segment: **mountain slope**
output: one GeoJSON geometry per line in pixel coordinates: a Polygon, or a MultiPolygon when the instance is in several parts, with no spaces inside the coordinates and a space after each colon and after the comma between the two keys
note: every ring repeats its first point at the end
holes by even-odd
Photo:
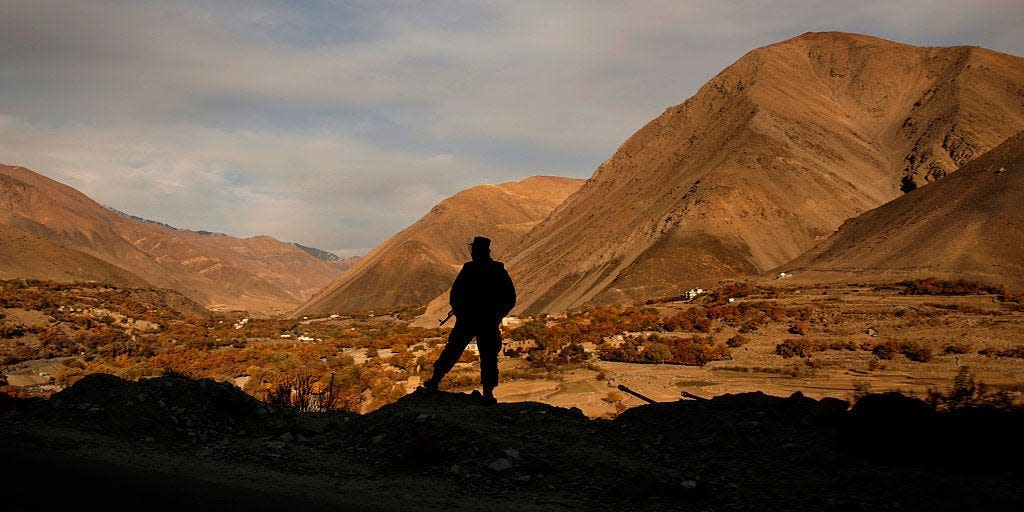
{"type": "Polygon", "coordinates": [[[749,52],[702,87],[693,97],[661,114],[626,141],[567,202],[526,236],[507,263],[521,293],[515,313],[556,312],[589,303],[626,302],[675,294],[697,285],[709,285],[721,278],[756,274],[788,262],[830,235],[843,221],[898,197],[902,191],[941,177],[1024,128],[1024,59],[975,47],[921,48],[861,35],[841,33],[810,33],[749,52]]]}
{"type": "Polygon", "coordinates": [[[1002,285],[1024,291],[1024,132],[1020,132],[989,152],[970,162],[955,173],[848,221],[830,238],[779,270],[812,277],[881,275],[956,277],[1002,285]]]}
{"type": "Polygon", "coordinates": [[[135,274],[156,287],[173,289],[212,309],[244,309],[259,314],[274,314],[291,310],[342,272],[337,264],[320,260],[300,249],[269,237],[238,238],[177,229],[158,223],[145,221],[105,208],[78,191],[24,168],[0,165],[0,224],[19,229],[98,258],[135,274]]]}
{"type": "Polygon", "coordinates": [[[496,185],[487,184],[464,190],[441,202],[414,224],[385,241],[319,294],[297,310],[296,315],[352,312],[397,305],[425,303],[449,287],[462,264],[470,258],[467,244],[476,234],[492,238],[492,255],[498,260],[530,230],[582,184],[582,180],[538,175],[519,182],[509,182],[496,185]]]}
{"type": "Polygon", "coordinates": [[[0,225],[0,275],[0,279],[25,279],[48,280],[68,283],[72,282],[93,281],[125,288],[147,288],[151,285],[132,273],[77,250],[66,248],[17,228],[0,225]]]}

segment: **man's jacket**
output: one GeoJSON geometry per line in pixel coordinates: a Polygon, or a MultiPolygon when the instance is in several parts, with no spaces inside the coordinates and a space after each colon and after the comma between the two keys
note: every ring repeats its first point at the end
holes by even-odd
{"type": "Polygon", "coordinates": [[[511,311],[516,302],[516,293],[512,280],[501,262],[489,260],[487,261],[470,261],[465,263],[452,285],[449,302],[457,318],[470,321],[498,322],[511,311]]]}

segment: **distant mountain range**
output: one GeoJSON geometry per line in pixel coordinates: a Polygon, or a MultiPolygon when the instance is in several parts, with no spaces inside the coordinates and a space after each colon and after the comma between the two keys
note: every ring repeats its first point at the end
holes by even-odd
{"type": "Polygon", "coordinates": [[[343,272],[349,262],[323,260],[293,245],[265,236],[243,238],[173,228],[168,225],[131,216],[102,206],[78,191],[25,168],[0,165],[0,219],[7,251],[28,256],[17,259],[17,270],[11,258],[0,272],[2,276],[44,278],[62,281],[79,280],[100,280],[116,284],[147,285],[175,290],[213,310],[245,310],[264,315],[281,314],[292,310],[343,272]]]}

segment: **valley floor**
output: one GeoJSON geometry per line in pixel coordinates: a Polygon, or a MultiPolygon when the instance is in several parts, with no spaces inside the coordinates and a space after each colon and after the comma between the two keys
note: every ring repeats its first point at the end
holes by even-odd
{"type": "MultiPolygon", "coordinates": [[[[975,379],[994,391],[1003,390],[1020,401],[1024,394],[1024,358],[998,355],[1024,346],[1024,310],[1019,303],[1003,302],[993,295],[900,295],[868,286],[818,287],[804,286],[772,298],[745,297],[732,304],[767,302],[783,308],[810,308],[816,319],[806,333],[798,335],[789,331],[792,322],[774,323],[743,335],[750,341],[731,350],[731,359],[693,366],[595,361],[590,368],[579,368],[563,372],[558,381],[516,381],[503,384],[495,392],[501,401],[533,400],[563,407],[577,407],[590,417],[614,415],[616,402],[630,408],[647,402],[616,389],[621,384],[655,401],[668,402],[684,399],[682,391],[709,398],[727,393],[757,392],[786,397],[797,391],[814,398],[833,397],[848,400],[867,392],[895,391],[924,398],[931,392],[944,392],[952,387],[958,374],[965,368],[975,379]],[[889,344],[895,346],[906,343],[926,348],[930,353],[927,361],[915,361],[897,353],[884,360],[865,347],[889,344]],[[832,346],[844,348],[815,351],[807,357],[783,358],[775,349],[786,340],[797,340],[822,347],[832,346]]],[[[722,341],[737,334],[736,328],[721,327],[710,335],[722,341]]],[[[667,312],[692,307],[686,303],[667,303],[658,306],[667,312]]],[[[518,363],[507,361],[510,368],[518,363]]]]}

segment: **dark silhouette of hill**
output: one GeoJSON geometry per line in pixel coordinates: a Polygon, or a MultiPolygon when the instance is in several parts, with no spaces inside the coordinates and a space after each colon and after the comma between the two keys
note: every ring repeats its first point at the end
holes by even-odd
{"type": "Polygon", "coordinates": [[[876,278],[880,276],[919,277],[934,276],[964,278],[1008,287],[1015,290],[1024,289],[1024,155],[1024,132],[1020,132],[943,179],[922,187],[844,223],[836,233],[808,252],[777,270],[794,273],[798,278],[819,280],[876,278]]]}
{"type": "Polygon", "coordinates": [[[116,510],[189,508],[195,510],[249,509],[442,510],[1016,510],[1024,503],[1019,461],[1024,449],[1017,439],[1024,420],[1020,411],[982,407],[940,412],[921,400],[894,393],[867,395],[853,404],[837,399],[816,400],[797,394],[786,398],[750,393],[632,407],[613,420],[590,420],[578,411],[529,402],[481,406],[467,395],[414,393],[369,414],[298,412],[261,403],[226,383],[167,376],[133,382],[94,373],[46,400],[0,397],[5,506],[24,511],[43,501],[50,506],[69,506],[86,499],[116,510]]]}
{"type": "MultiPolygon", "coordinates": [[[[247,310],[266,315],[290,311],[344,271],[342,262],[324,261],[299,248],[267,236],[244,238],[174,228],[165,224],[135,217],[104,207],[76,190],[24,168],[0,165],[0,224],[27,232],[64,247],[85,253],[136,275],[153,286],[176,290],[214,310],[247,310]]],[[[57,273],[45,279],[59,279],[57,273]]]]}
{"type": "Polygon", "coordinates": [[[543,219],[582,184],[582,180],[549,176],[536,176],[517,182],[509,182],[496,185],[486,184],[464,190],[440,202],[414,224],[388,239],[296,311],[293,316],[333,313],[350,313],[409,304],[425,304],[450,286],[462,264],[470,258],[467,243],[477,235],[484,235],[492,239],[496,259],[506,254],[532,228],[543,219]]]}
{"type": "Polygon", "coordinates": [[[522,295],[514,314],[554,313],[586,304],[627,302],[675,295],[696,286],[708,287],[721,279],[755,275],[793,260],[833,233],[846,220],[877,207],[911,189],[945,176],[1024,128],[1024,59],[976,47],[917,47],[863,35],[833,32],[807,34],[751,51],[705,84],[694,96],[664,112],[630,137],[573,196],[528,234],[505,260],[522,295]]]}

